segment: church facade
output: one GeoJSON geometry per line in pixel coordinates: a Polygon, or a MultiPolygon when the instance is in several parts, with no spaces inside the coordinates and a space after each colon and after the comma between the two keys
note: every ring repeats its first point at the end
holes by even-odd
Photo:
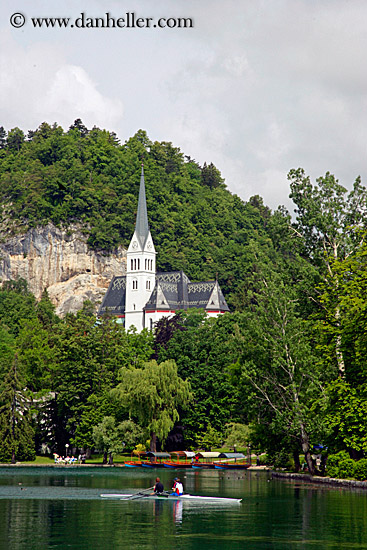
{"type": "Polygon", "coordinates": [[[123,323],[126,329],[135,326],[138,332],[145,328],[152,330],[155,322],[165,316],[170,317],[180,310],[187,310],[191,308],[197,308],[204,309],[208,316],[216,316],[230,311],[217,281],[191,282],[183,271],[169,272],[156,272],[156,253],[148,222],[144,174],[142,166],[135,230],[127,251],[127,258],[126,275],[113,277],[98,312],[98,317],[108,313],[116,317],[118,322],[123,323]]]}

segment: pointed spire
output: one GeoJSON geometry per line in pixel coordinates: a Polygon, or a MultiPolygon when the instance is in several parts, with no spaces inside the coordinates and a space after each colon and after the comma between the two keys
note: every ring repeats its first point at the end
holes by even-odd
{"type": "Polygon", "coordinates": [[[144,169],[143,162],[142,167],[140,184],[139,197],[135,228],[136,234],[143,249],[145,244],[147,238],[149,234],[149,227],[147,211],[146,198],[145,190],[144,169]]]}

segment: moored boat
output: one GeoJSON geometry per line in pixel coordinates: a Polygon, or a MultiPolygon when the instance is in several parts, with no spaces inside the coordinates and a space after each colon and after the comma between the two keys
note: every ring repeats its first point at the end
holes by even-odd
{"type": "Polygon", "coordinates": [[[242,453],[220,453],[218,461],[214,461],[215,469],[247,469],[252,465],[246,461],[245,455],[242,453]]]}
{"type": "Polygon", "coordinates": [[[152,460],[145,460],[141,462],[141,466],[143,467],[150,468],[164,468],[164,462],[161,462],[165,459],[170,458],[170,454],[166,452],[154,452],[150,451],[146,453],[146,456],[150,458],[152,460]]]}
{"type": "Polygon", "coordinates": [[[143,452],[133,451],[135,452],[131,453],[131,460],[127,461],[124,462],[123,465],[129,468],[132,468],[141,467],[141,456],[146,454],[143,452]],[[137,459],[134,458],[137,457],[137,459]]]}
{"type": "Polygon", "coordinates": [[[195,459],[193,463],[192,464],[192,468],[195,469],[214,469],[215,467],[214,460],[219,458],[220,454],[219,452],[208,452],[203,451],[195,453],[195,459]]]}
{"type": "Polygon", "coordinates": [[[195,458],[195,452],[191,451],[176,451],[170,453],[171,457],[170,461],[164,461],[164,467],[169,468],[192,468],[192,463],[191,459],[195,458]],[[176,460],[173,459],[175,456],[176,460]]]}

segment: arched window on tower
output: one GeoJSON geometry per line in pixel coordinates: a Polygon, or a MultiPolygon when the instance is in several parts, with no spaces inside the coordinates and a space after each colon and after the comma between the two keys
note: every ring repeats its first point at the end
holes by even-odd
{"type": "Polygon", "coordinates": [[[145,270],[147,270],[147,259],[145,259],[145,270]]]}
{"type": "Polygon", "coordinates": [[[150,281],[148,281],[150,280],[146,281],[146,289],[149,290],[150,290],[151,286],[150,285],[150,281]]]}
{"type": "Polygon", "coordinates": [[[132,284],[132,288],[133,290],[137,290],[138,288],[138,283],[137,279],[133,279],[132,284]]]}
{"type": "Polygon", "coordinates": [[[138,259],[138,270],[140,270],[140,259],[138,259]]]}
{"type": "Polygon", "coordinates": [[[131,270],[135,269],[134,268],[134,262],[132,258],[131,260],[131,270]]]}

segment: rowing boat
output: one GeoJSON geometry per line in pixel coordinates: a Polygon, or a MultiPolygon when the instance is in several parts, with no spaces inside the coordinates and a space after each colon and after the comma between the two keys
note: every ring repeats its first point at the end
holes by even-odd
{"type": "Polygon", "coordinates": [[[123,500],[134,500],[139,498],[143,499],[154,500],[158,499],[175,500],[207,504],[236,504],[240,503],[242,499],[239,499],[220,497],[200,496],[187,494],[179,495],[165,493],[159,494],[143,494],[137,493],[133,493],[127,494],[121,493],[109,493],[99,495],[103,498],[111,498],[123,500]]]}

